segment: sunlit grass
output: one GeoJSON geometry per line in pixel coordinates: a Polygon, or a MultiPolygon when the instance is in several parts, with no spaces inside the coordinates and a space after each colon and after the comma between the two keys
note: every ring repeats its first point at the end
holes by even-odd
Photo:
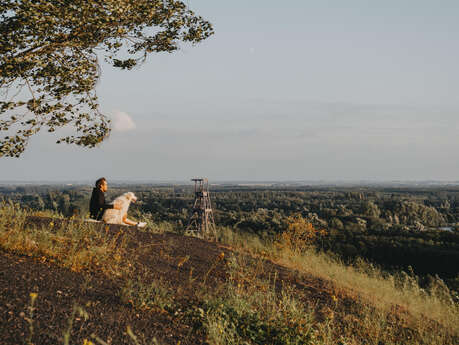
{"type": "MultiPolygon", "coordinates": [[[[273,241],[264,241],[257,237],[246,234],[241,234],[228,228],[224,228],[219,231],[219,240],[235,249],[266,259],[306,274],[332,282],[336,289],[360,299],[365,304],[371,305],[377,311],[371,311],[374,317],[379,312],[381,316],[376,317],[377,320],[383,320],[395,308],[405,312],[407,320],[410,324],[421,332],[425,330],[425,335],[430,337],[428,330],[431,328],[431,321],[435,321],[441,324],[448,333],[459,335],[459,306],[453,299],[449,290],[442,280],[438,278],[433,279],[428,289],[422,289],[419,285],[415,276],[402,272],[394,274],[389,274],[370,264],[360,260],[354,265],[347,265],[331,255],[319,252],[312,248],[305,249],[300,253],[289,248],[276,245],[273,241]]],[[[441,344],[443,334],[437,334],[438,341],[431,340],[433,344],[441,344]]],[[[369,323],[375,324],[375,319],[369,316],[368,311],[369,323]]]]}
{"type": "Polygon", "coordinates": [[[130,269],[123,257],[126,253],[126,237],[122,231],[109,236],[96,225],[80,222],[67,222],[59,226],[52,222],[43,227],[27,224],[26,218],[30,213],[13,204],[7,203],[0,206],[0,247],[4,249],[18,254],[35,257],[55,262],[74,271],[79,271],[87,269],[100,271],[112,276],[122,276],[130,269]]]}

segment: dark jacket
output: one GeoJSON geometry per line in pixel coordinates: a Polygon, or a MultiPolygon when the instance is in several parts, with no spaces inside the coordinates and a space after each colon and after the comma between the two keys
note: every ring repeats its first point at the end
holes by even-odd
{"type": "Polygon", "coordinates": [[[101,188],[93,188],[92,195],[90,201],[90,208],[89,206],[90,214],[90,218],[97,220],[101,220],[104,212],[107,209],[112,209],[113,205],[105,203],[105,198],[104,193],[99,189],[101,188]]]}

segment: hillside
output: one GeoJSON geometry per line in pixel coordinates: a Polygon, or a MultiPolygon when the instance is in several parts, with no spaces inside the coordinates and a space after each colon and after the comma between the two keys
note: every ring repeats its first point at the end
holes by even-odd
{"type": "MultiPolygon", "coordinates": [[[[264,239],[273,239],[287,230],[293,218],[300,216],[324,232],[315,238],[314,245],[323,252],[332,252],[347,262],[355,262],[361,258],[389,271],[410,270],[424,282],[437,275],[453,290],[459,293],[459,277],[457,268],[459,260],[459,231],[455,230],[459,224],[459,188],[455,186],[369,186],[262,186],[212,185],[212,202],[216,224],[221,228],[228,228],[235,232],[255,235],[264,239]]],[[[124,184],[111,186],[106,196],[110,200],[127,191],[133,191],[140,200],[130,207],[130,213],[134,218],[149,223],[149,229],[181,233],[188,222],[195,195],[191,185],[164,185],[124,184]]],[[[15,186],[0,186],[0,199],[8,200],[38,212],[56,212],[68,217],[78,215],[87,216],[92,187],[85,185],[62,186],[56,185],[19,185],[15,186]]]]}
{"type": "Polygon", "coordinates": [[[435,314],[415,314],[407,301],[407,306],[395,303],[388,306],[380,301],[377,295],[372,298],[346,286],[341,280],[325,279],[282,255],[266,252],[267,248],[247,245],[217,243],[171,233],[152,233],[125,227],[94,226],[47,218],[26,218],[27,214],[3,208],[3,220],[0,224],[0,336],[3,344],[167,344],[437,344],[453,344],[458,342],[457,305],[449,306],[442,317],[435,314]]]}

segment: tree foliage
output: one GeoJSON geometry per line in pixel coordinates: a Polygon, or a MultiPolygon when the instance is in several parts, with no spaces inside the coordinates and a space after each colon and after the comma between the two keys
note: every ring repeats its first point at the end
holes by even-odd
{"type": "Polygon", "coordinates": [[[311,222],[300,214],[296,214],[288,217],[287,222],[288,225],[286,230],[281,233],[278,237],[276,244],[282,248],[289,249],[296,253],[300,253],[307,248],[315,243],[318,237],[326,234],[326,230],[319,230],[315,228],[311,222]]]}
{"type": "Polygon", "coordinates": [[[172,52],[178,49],[179,42],[197,43],[209,37],[213,32],[211,24],[195,14],[181,1],[166,0],[0,0],[0,34],[2,38],[0,45],[0,130],[8,131],[0,141],[0,156],[19,157],[24,150],[30,137],[43,129],[51,132],[68,125],[74,128],[75,134],[61,138],[57,141],[92,147],[104,140],[110,132],[110,120],[100,112],[95,87],[100,75],[99,57],[103,56],[107,62],[117,68],[130,69],[144,62],[150,52],[172,52]]]}

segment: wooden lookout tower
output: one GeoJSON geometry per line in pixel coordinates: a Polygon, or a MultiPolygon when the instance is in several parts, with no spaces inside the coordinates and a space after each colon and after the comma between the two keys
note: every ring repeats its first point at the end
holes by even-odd
{"type": "Polygon", "coordinates": [[[199,237],[208,238],[216,238],[216,229],[212,210],[207,178],[195,178],[190,180],[195,182],[195,190],[194,188],[195,195],[194,203],[191,215],[186,229],[186,233],[190,233],[199,237]]]}

